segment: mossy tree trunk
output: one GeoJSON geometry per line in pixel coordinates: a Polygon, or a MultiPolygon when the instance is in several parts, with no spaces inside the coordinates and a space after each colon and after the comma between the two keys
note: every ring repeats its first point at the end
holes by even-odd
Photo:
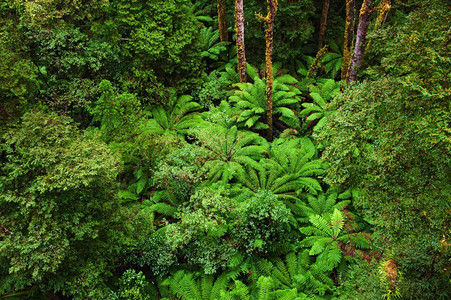
{"type": "Polygon", "coordinates": [[[240,75],[240,82],[246,82],[246,59],[245,54],[244,31],[244,17],[243,0],[235,0],[235,17],[236,39],[237,52],[238,66],[238,71],[240,75]]]}
{"type": "Polygon", "coordinates": [[[341,72],[341,80],[345,80],[347,77],[352,56],[353,41],[354,37],[355,19],[355,0],[346,0],[346,19],[345,28],[344,41],[343,56],[343,60],[341,72]]]}
{"type": "Polygon", "coordinates": [[[220,36],[220,41],[228,41],[228,29],[227,22],[226,5],[226,1],[224,0],[217,0],[218,20],[218,25],[220,36]]]}
{"type": "MultiPolygon", "coordinates": [[[[389,11],[391,7],[391,1],[389,0],[381,0],[381,2],[380,6],[374,8],[373,11],[374,11],[378,10],[379,12],[378,16],[377,16],[373,30],[377,30],[378,29],[384,24],[387,17],[389,11]]],[[[371,42],[368,42],[367,49],[371,47],[371,42]]]]}
{"type": "Polygon", "coordinates": [[[389,0],[381,0],[381,4],[380,6],[375,8],[375,10],[379,10],[379,13],[375,23],[375,29],[379,28],[385,21],[388,13],[391,7],[391,1],[389,0]]]}
{"type": "Polygon", "coordinates": [[[268,138],[270,140],[272,140],[273,132],[273,101],[272,97],[273,89],[273,77],[272,58],[273,44],[274,26],[274,22],[278,4],[278,0],[267,0],[268,8],[268,13],[266,17],[264,17],[260,14],[256,14],[257,18],[262,21],[266,23],[266,31],[265,35],[266,39],[266,52],[265,56],[266,68],[266,77],[267,85],[266,89],[267,111],[268,138]]]}
{"type": "Polygon", "coordinates": [[[372,11],[371,6],[374,0],[364,0],[360,11],[358,28],[357,29],[357,34],[355,47],[350,68],[348,74],[347,78],[347,82],[356,81],[357,79],[357,74],[359,70],[362,65],[366,46],[366,39],[372,11]]]}
{"type": "Polygon", "coordinates": [[[319,33],[318,44],[318,51],[319,51],[323,48],[326,34],[327,25],[328,9],[329,11],[330,0],[324,0],[322,11],[322,15],[321,20],[319,33]]]}

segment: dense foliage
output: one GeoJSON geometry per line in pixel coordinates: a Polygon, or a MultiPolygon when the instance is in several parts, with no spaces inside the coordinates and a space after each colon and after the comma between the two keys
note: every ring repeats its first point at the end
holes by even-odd
{"type": "Polygon", "coordinates": [[[348,83],[337,81],[343,61],[342,53],[347,1],[330,1],[327,25],[321,17],[324,1],[302,0],[278,0],[272,41],[274,65],[265,64],[265,21],[266,1],[244,0],[247,83],[239,81],[234,32],[235,1],[51,0],[3,0],[0,7],[0,299],[408,299],[447,299],[451,298],[450,267],[450,97],[450,11],[446,1],[373,1],[364,64],[359,67],[359,81],[348,83]],[[318,33],[326,25],[325,47],[318,50],[318,33]],[[222,24],[228,24],[227,34],[221,34],[217,12],[224,9],[222,24]]]}

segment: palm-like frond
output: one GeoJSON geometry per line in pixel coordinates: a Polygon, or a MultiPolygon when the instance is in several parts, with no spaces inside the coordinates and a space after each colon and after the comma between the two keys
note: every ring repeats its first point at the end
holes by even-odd
{"type": "Polygon", "coordinates": [[[223,294],[226,292],[231,282],[231,276],[227,273],[222,273],[215,279],[214,275],[210,275],[204,274],[200,275],[197,273],[186,272],[185,270],[181,270],[164,280],[162,284],[164,286],[168,286],[171,293],[181,300],[212,300],[221,299],[223,294]]]}
{"type": "Polygon", "coordinates": [[[316,85],[309,85],[310,92],[310,96],[314,101],[311,103],[301,103],[304,108],[300,113],[300,115],[306,117],[306,123],[315,122],[314,130],[319,130],[324,125],[327,120],[327,117],[332,113],[326,109],[327,103],[331,100],[333,96],[339,92],[339,83],[331,79],[325,80],[319,80],[316,85]]]}
{"type": "Polygon", "coordinates": [[[162,286],[168,286],[171,293],[175,295],[179,298],[185,300],[202,300],[202,296],[201,291],[196,281],[193,277],[194,273],[187,273],[186,274],[184,270],[180,270],[173,275],[162,282],[162,286]]]}
{"type": "MultiPolygon", "coordinates": [[[[248,75],[253,81],[253,83],[239,83],[234,85],[240,89],[236,91],[233,96],[229,97],[229,101],[234,104],[239,111],[239,115],[237,119],[238,123],[249,128],[257,130],[268,128],[266,117],[267,112],[266,91],[266,80],[260,78],[256,69],[248,64],[247,71],[248,75]]],[[[300,102],[300,91],[293,85],[298,82],[295,78],[289,75],[285,75],[277,76],[277,67],[273,71],[275,77],[273,81],[273,114],[289,127],[299,128],[299,119],[294,109],[294,105],[300,102]]]]}
{"type": "Polygon", "coordinates": [[[260,168],[258,161],[262,158],[266,149],[266,141],[255,133],[249,132],[239,131],[235,125],[230,129],[219,126],[213,126],[211,127],[193,131],[193,133],[198,139],[203,147],[210,151],[211,159],[205,163],[203,167],[208,173],[208,177],[211,182],[221,180],[226,182],[235,177],[242,168],[247,167],[258,169],[260,168]]]}
{"type": "Polygon", "coordinates": [[[301,223],[309,223],[309,217],[313,215],[319,215],[328,216],[332,214],[335,209],[342,209],[347,206],[350,202],[350,200],[346,200],[338,201],[341,199],[346,199],[350,197],[350,192],[348,191],[339,194],[336,188],[329,188],[326,193],[322,193],[322,192],[317,195],[312,195],[310,194],[306,195],[306,203],[302,203],[299,205],[301,209],[300,216],[298,219],[301,223]]]}
{"type": "Polygon", "coordinates": [[[270,157],[276,161],[285,174],[290,174],[296,177],[296,181],[297,187],[296,192],[308,191],[309,193],[316,194],[322,190],[318,180],[314,177],[325,173],[325,168],[320,159],[316,159],[316,149],[312,142],[307,138],[302,138],[300,139],[278,139],[273,142],[270,151],[270,157]]]}
{"type": "Polygon", "coordinates": [[[336,78],[337,76],[340,72],[342,65],[343,60],[342,47],[341,47],[334,41],[329,41],[329,49],[335,52],[330,52],[325,54],[322,59],[321,62],[324,66],[324,70],[326,74],[330,73],[332,78],[336,78]]]}
{"type": "Polygon", "coordinates": [[[175,217],[175,216],[179,211],[180,202],[175,195],[165,190],[161,191],[157,191],[153,197],[149,200],[145,200],[142,204],[143,206],[143,210],[152,213],[156,212],[163,216],[175,217]]]}
{"type": "Polygon", "coordinates": [[[213,30],[213,27],[203,27],[200,31],[200,42],[203,50],[201,53],[201,57],[216,60],[219,58],[220,53],[227,50],[227,46],[230,42],[217,42],[219,38],[219,30],[213,30]]]}
{"type": "Polygon", "coordinates": [[[259,299],[264,296],[270,299],[282,299],[286,297],[288,299],[306,299],[308,294],[322,293],[333,288],[333,281],[328,277],[329,271],[321,271],[320,267],[312,263],[312,259],[307,250],[297,253],[291,252],[286,255],[284,261],[279,257],[275,257],[270,260],[259,258],[251,258],[248,262],[250,287],[254,294],[254,299],[259,299]],[[263,284],[265,285],[264,291],[260,290],[263,284]],[[270,278],[271,282],[262,278],[270,278]],[[297,292],[302,290],[305,294],[297,292]],[[256,289],[259,293],[255,293],[256,289]]]}
{"type": "Polygon", "coordinates": [[[298,198],[296,196],[296,191],[298,187],[297,181],[298,177],[294,174],[286,174],[279,164],[275,161],[270,159],[263,159],[259,161],[260,165],[258,169],[252,168],[251,166],[238,170],[237,177],[238,181],[253,192],[256,193],[261,190],[265,190],[273,192],[277,196],[279,200],[290,202],[291,201],[295,202],[298,198]]]}
{"type": "Polygon", "coordinates": [[[257,292],[257,299],[262,300],[270,300],[271,298],[270,294],[271,290],[276,286],[272,277],[268,277],[262,276],[258,279],[257,286],[258,294],[257,292]]]}
{"type": "Polygon", "coordinates": [[[183,95],[178,98],[173,97],[171,98],[170,105],[166,108],[161,105],[157,105],[150,108],[150,113],[152,117],[147,123],[146,130],[153,133],[162,134],[166,132],[172,132],[185,135],[188,129],[194,126],[198,126],[202,121],[199,114],[195,112],[201,109],[201,105],[193,101],[191,96],[183,95]]]}
{"type": "Polygon", "coordinates": [[[342,230],[344,226],[344,215],[336,207],[332,214],[316,215],[311,215],[309,219],[312,226],[304,227],[300,228],[300,231],[307,236],[301,241],[300,245],[308,250],[309,255],[316,256],[315,262],[312,266],[314,270],[319,273],[326,274],[338,266],[342,260],[343,254],[341,250],[342,246],[349,242],[351,238],[351,234],[344,234],[342,230]]]}
{"type": "Polygon", "coordinates": [[[238,280],[234,280],[234,285],[230,291],[221,291],[220,298],[218,299],[225,300],[250,300],[250,291],[248,287],[242,282],[238,280]]]}

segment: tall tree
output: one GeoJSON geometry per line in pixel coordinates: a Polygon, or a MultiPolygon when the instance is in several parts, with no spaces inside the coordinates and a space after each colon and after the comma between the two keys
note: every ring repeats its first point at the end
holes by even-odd
{"type": "Polygon", "coordinates": [[[318,43],[318,52],[323,47],[326,33],[327,25],[328,9],[329,11],[330,0],[324,0],[322,11],[321,21],[320,26],[319,36],[318,43]]]}
{"type": "Polygon", "coordinates": [[[245,54],[244,31],[244,17],[243,0],[235,0],[235,17],[236,39],[237,52],[238,66],[238,71],[240,75],[240,82],[246,82],[246,58],[245,54]]]}
{"type": "Polygon", "coordinates": [[[345,32],[344,39],[343,60],[341,74],[341,80],[346,80],[352,56],[351,54],[353,45],[354,32],[355,22],[355,0],[346,0],[346,17],[345,32]]]}
{"type": "Polygon", "coordinates": [[[228,41],[228,29],[227,22],[226,5],[225,0],[217,0],[218,20],[218,25],[220,36],[220,41],[228,41]]]}
{"type": "Polygon", "coordinates": [[[359,22],[357,30],[357,34],[355,47],[350,68],[348,74],[347,78],[347,82],[356,81],[357,79],[357,73],[363,62],[363,59],[366,47],[366,39],[372,11],[371,6],[374,0],[364,0],[360,11],[359,22]]]}
{"type": "Polygon", "coordinates": [[[257,18],[262,21],[266,23],[266,31],[265,35],[266,39],[266,53],[265,55],[266,69],[267,89],[266,87],[267,110],[267,123],[269,127],[268,130],[268,136],[269,140],[272,140],[273,130],[273,103],[272,96],[273,82],[273,78],[272,59],[271,59],[273,47],[274,22],[278,4],[278,0],[267,0],[268,8],[268,13],[266,17],[264,17],[260,14],[256,14],[257,18]]]}

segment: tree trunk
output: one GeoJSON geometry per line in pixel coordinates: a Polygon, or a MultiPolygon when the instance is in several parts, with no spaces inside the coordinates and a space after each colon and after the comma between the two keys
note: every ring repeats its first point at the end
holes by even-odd
{"type": "Polygon", "coordinates": [[[243,0],[235,0],[235,17],[236,39],[237,52],[238,66],[238,71],[240,75],[240,82],[246,82],[246,59],[245,55],[244,32],[244,19],[243,0]]]}
{"type": "Polygon", "coordinates": [[[344,39],[343,58],[341,73],[341,80],[345,80],[347,77],[352,56],[351,57],[351,53],[353,46],[354,33],[355,23],[355,0],[346,0],[346,19],[344,39]]]}
{"type": "Polygon", "coordinates": [[[220,41],[228,41],[228,29],[227,22],[226,5],[225,0],[217,0],[218,20],[218,25],[220,36],[220,41]]]}
{"type": "Polygon", "coordinates": [[[266,68],[266,81],[267,85],[266,89],[267,111],[268,138],[271,142],[273,134],[273,101],[272,97],[273,89],[273,80],[272,55],[273,45],[274,23],[276,12],[277,12],[278,0],[267,0],[268,8],[268,13],[266,17],[264,17],[260,14],[256,14],[257,18],[266,23],[266,31],[265,35],[266,39],[266,52],[265,56],[266,68]]]}
{"type": "Polygon", "coordinates": [[[319,64],[321,60],[326,53],[328,49],[328,45],[326,45],[318,51],[314,61],[312,63],[309,67],[309,71],[308,72],[307,77],[311,78],[315,77],[317,72],[320,65],[321,64],[319,64]]]}
{"type": "Polygon", "coordinates": [[[388,13],[391,7],[391,1],[389,0],[382,0],[380,6],[375,9],[379,9],[379,13],[375,23],[375,29],[378,29],[385,21],[388,13]]]}
{"type": "Polygon", "coordinates": [[[322,15],[321,19],[319,35],[318,44],[318,51],[319,51],[323,48],[324,44],[325,37],[326,33],[327,25],[327,19],[330,1],[331,0],[324,0],[322,11],[322,15]]]}
{"type": "Polygon", "coordinates": [[[359,24],[357,30],[357,35],[355,47],[353,56],[351,66],[348,73],[347,82],[356,81],[357,79],[357,73],[360,67],[362,66],[364,54],[366,46],[366,39],[372,11],[370,7],[374,0],[364,0],[360,12],[359,20],[359,24]]]}
{"type": "MultiPolygon", "coordinates": [[[[374,29],[372,30],[376,30],[380,28],[378,27],[381,27],[385,21],[388,13],[391,7],[391,1],[389,0],[381,0],[381,5],[377,7],[376,7],[372,10],[374,11],[378,10],[379,12],[378,16],[375,22],[374,29]]],[[[368,42],[367,49],[370,48],[371,44],[371,42],[368,42]]]]}

